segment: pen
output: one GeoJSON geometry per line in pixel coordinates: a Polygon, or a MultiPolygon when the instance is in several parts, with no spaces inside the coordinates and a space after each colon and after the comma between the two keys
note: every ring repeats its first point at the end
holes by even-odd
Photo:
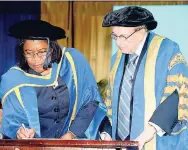
{"type": "MultiPolygon", "coordinates": [[[[25,132],[27,132],[27,129],[23,123],[21,124],[24,129],[25,132]]],[[[21,138],[24,139],[28,139],[30,137],[26,138],[21,138]]]]}
{"type": "Polygon", "coordinates": [[[23,123],[21,124],[25,131],[26,133],[27,131],[25,125],[23,123]]]}

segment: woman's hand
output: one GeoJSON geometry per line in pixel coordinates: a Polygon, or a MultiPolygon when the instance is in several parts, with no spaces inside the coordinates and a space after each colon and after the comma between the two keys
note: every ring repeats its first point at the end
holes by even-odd
{"type": "Polygon", "coordinates": [[[75,138],[77,136],[75,134],[70,131],[68,131],[68,132],[64,134],[64,135],[60,137],[60,139],[65,140],[71,140],[75,138]]]}
{"type": "Polygon", "coordinates": [[[24,139],[29,138],[33,138],[35,134],[35,129],[33,128],[29,128],[31,129],[25,128],[25,129],[22,127],[20,127],[17,132],[17,137],[16,135],[17,139],[24,139]]]}
{"type": "Polygon", "coordinates": [[[110,141],[112,141],[112,137],[106,132],[102,132],[101,134],[100,132],[100,136],[101,140],[110,141]]]}

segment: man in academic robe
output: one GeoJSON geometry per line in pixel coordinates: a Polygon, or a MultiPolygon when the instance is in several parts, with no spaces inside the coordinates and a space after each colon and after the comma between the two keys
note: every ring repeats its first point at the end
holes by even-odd
{"type": "Polygon", "coordinates": [[[108,108],[108,116],[111,123],[112,135],[104,132],[104,140],[135,140],[139,142],[139,149],[152,150],[167,150],[188,149],[187,142],[188,144],[188,121],[188,69],[187,64],[181,52],[180,52],[178,44],[165,37],[156,34],[150,31],[157,27],[157,22],[154,18],[151,12],[144,8],[137,6],[130,6],[110,12],[104,18],[103,27],[112,27],[112,32],[111,37],[115,40],[119,50],[112,56],[111,63],[111,71],[109,75],[109,87],[108,87],[106,104],[108,108]]]}

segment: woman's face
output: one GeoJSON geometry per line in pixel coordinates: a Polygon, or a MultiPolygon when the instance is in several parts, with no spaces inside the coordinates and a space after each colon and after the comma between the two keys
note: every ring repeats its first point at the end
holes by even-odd
{"type": "Polygon", "coordinates": [[[44,40],[26,40],[23,47],[23,50],[25,58],[30,68],[31,68],[35,71],[39,73],[42,73],[44,71],[43,66],[46,56],[48,48],[48,45],[46,41],[44,40]]]}

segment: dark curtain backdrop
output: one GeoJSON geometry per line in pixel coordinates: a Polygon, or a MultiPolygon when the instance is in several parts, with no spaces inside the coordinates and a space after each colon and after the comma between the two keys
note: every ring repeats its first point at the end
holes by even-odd
{"type": "Polygon", "coordinates": [[[14,1],[16,2],[7,1],[9,2],[2,2],[1,0],[0,5],[0,76],[4,73],[12,66],[16,64],[16,52],[15,48],[17,44],[18,40],[17,40],[14,38],[8,36],[8,28],[13,24],[22,20],[26,20],[29,19],[31,20],[36,19],[40,19],[40,1],[22,2],[14,1]]]}

